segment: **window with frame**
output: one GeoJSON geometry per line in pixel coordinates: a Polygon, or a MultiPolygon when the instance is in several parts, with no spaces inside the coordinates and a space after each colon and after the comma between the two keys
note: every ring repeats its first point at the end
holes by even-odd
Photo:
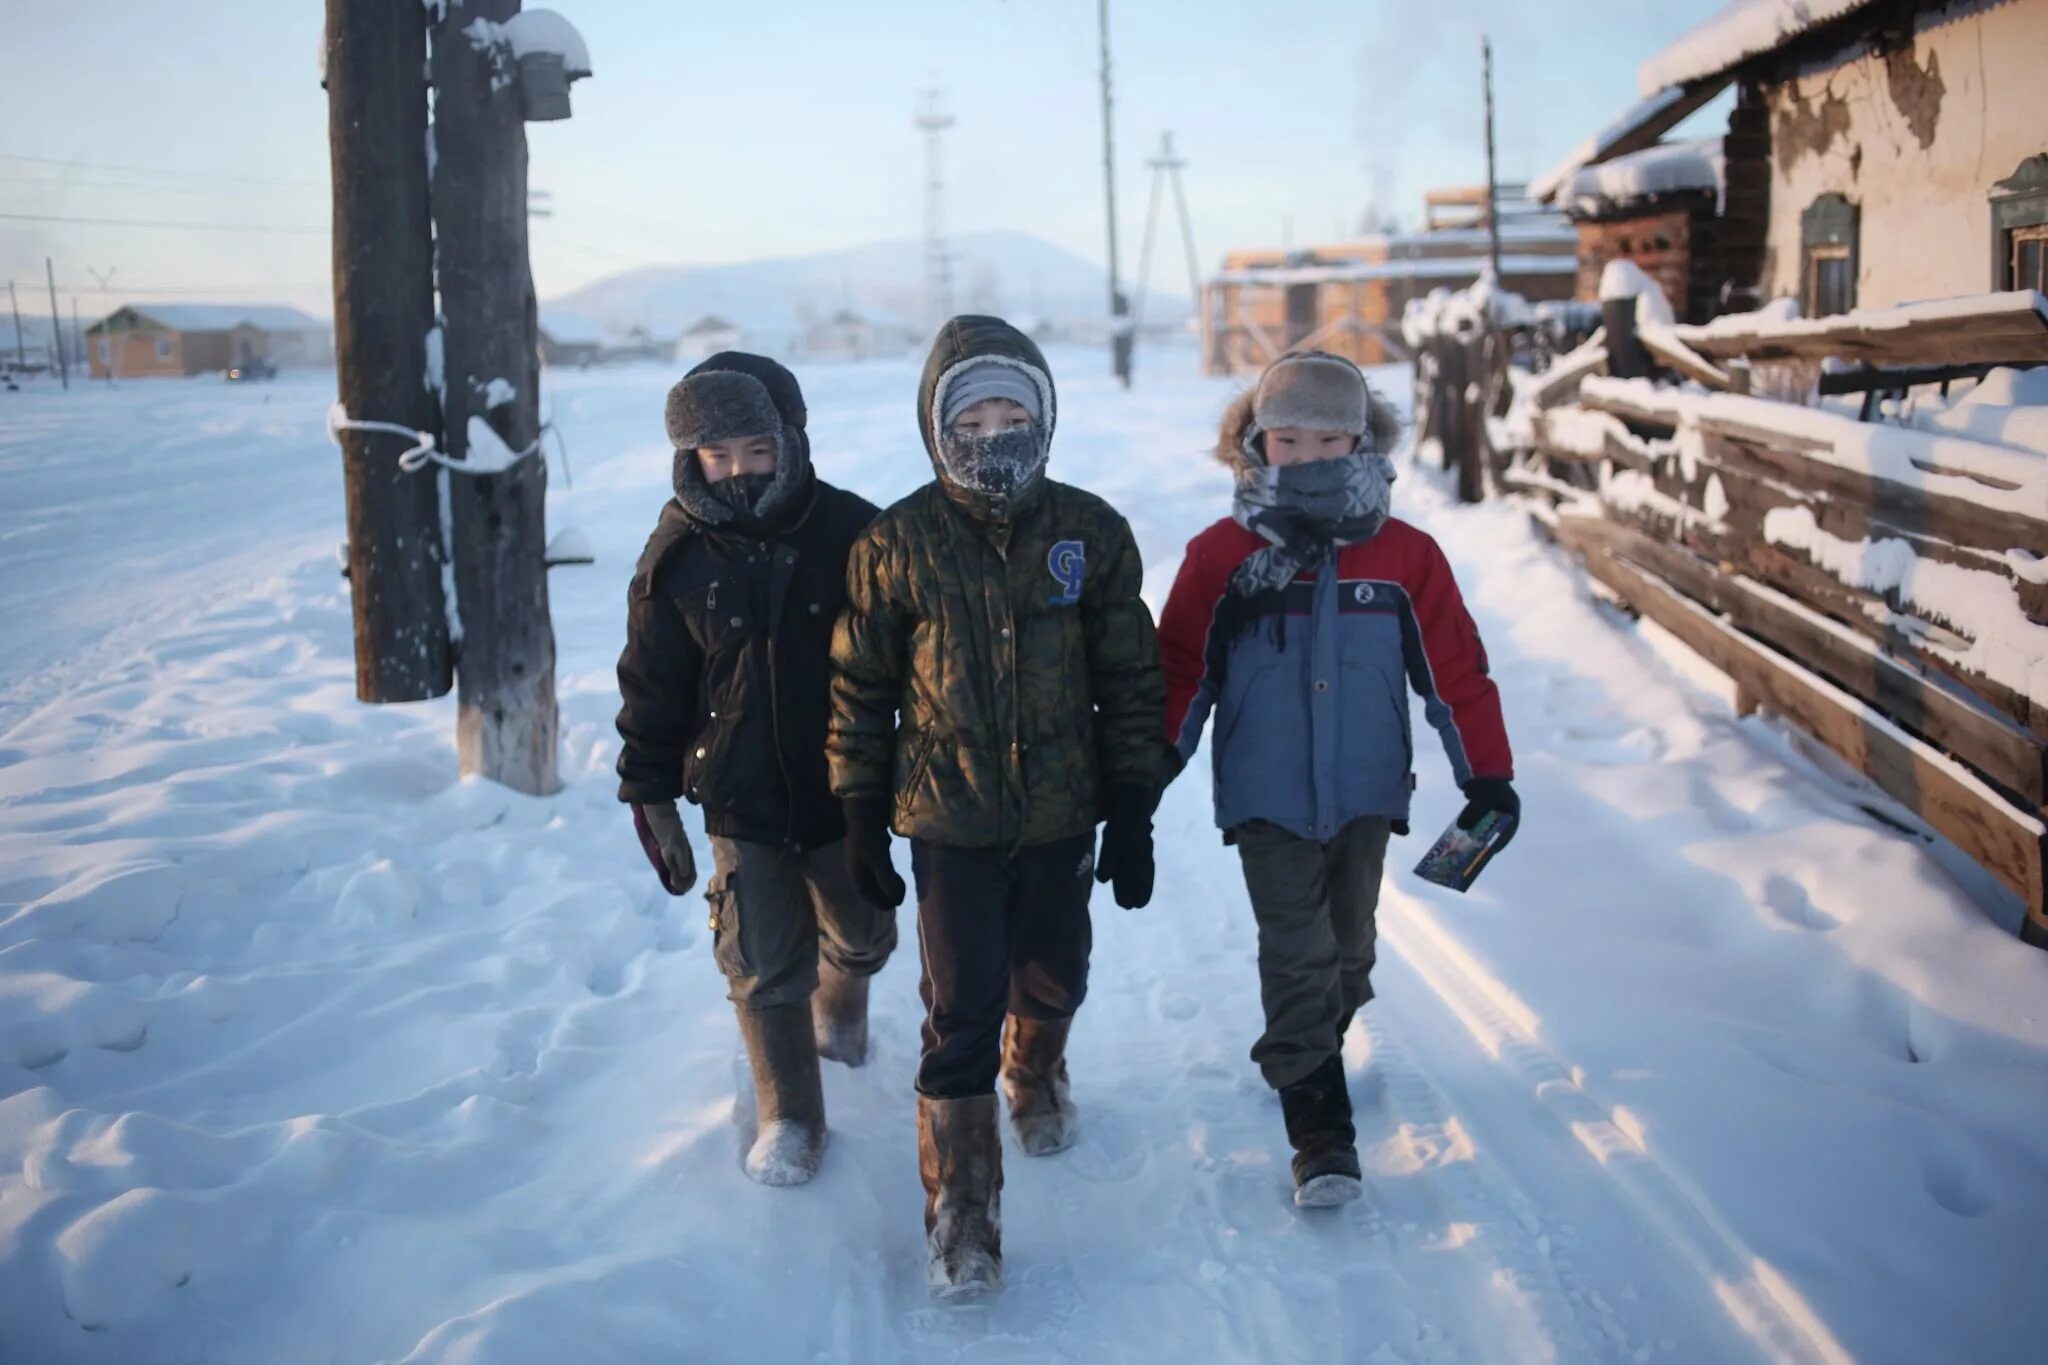
{"type": "Polygon", "coordinates": [[[2028,289],[2048,294],[2048,224],[2036,224],[2010,231],[2009,288],[2028,289]]]}
{"type": "Polygon", "coordinates": [[[167,361],[171,358],[172,350],[171,340],[167,337],[159,337],[155,342],[155,356],[160,361],[167,361]]]}
{"type": "Polygon", "coordinates": [[[1802,216],[1802,255],[1801,306],[1803,317],[1820,317],[1852,311],[1856,306],[1860,210],[1841,195],[1827,194],[1815,200],[1802,216]]]}
{"type": "Polygon", "coordinates": [[[1996,184],[1989,195],[1992,225],[1992,288],[1997,291],[2027,289],[2048,293],[2048,153],[2025,159],[2010,177],[1996,184]]]}

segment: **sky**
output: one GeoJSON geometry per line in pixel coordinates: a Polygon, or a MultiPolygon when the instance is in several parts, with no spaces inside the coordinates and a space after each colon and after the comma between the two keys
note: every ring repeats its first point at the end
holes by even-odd
{"type": "MultiPolygon", "coordinates": [[[[943,143],[948,228],[1026,230],[1101,263],[1106,257],[1095,0],[791,0],[743,5],[676,0],[561,0],[590,45],[595,76],[575,84],[570,121],[528,125],[531,186],[550,195],[554,215],[532,224],[532,269],[543,300],[634,265],[736,261],[919,236],[923,225],[923,143],[911,120],[919,89],[939,86],[957,121],[943,143]]],[[[1726,0],[1109,0],[1117,195],[1123,274],[1133,271],[1159,135],[1173,131],[1204,272],[1232,248],[1318,242],[1353,233],[1369,209],[1414,223],[1426,187],[1484,180],[1479,35],[1493,38],[1501,178],[1529,179],[1634,100],[1636,66],[1726,0]]],[[[316,77],[324,7],[318,0],[0,0],[0,275],[14,282],[25,310],[47,315],[44,257],[53,259],[61,311],[91,317],[130,298],[281,301],[329,314],[326,100],[316,77]]]]}

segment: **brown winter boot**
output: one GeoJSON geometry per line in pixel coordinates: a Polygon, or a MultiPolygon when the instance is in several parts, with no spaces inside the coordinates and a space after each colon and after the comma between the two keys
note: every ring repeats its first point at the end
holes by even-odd
{"type": "Polygon", "coordinates": [[[788,1186],[806,1183],[817,1173],[827,1138],[818,1056],[807,1003],[797,1002],[760,1011],[737,1008],[737,1015],[754,1081],[758,1133],[743,1163],[748,1176],[763,1185],[788,1186]]]}
{"type": "Polygon", "coordinates": [[[818,1056],[854,1067],[864,1065],[868,1050],[868,1018],[869,976],[848,974],[821,957],[818,966],[819,983],[811,998],[811,1009],[818,1056]]]}
{"type": "Polygon", "coordinates": [[[1020,1146],[1026,1155],[1043,1156],[1066,1150],[1075,1141],[1076,1113],[1070,1095],[1065,1055],[1072,1019],[1034,1020],[1010,1015],[1006,1021],[1001,1068],[1001,1086],[1009,1103],[1011,1123],[1020,1146]]]}
{"type": "Polygon", "coordinates": [[[936,1296],[944,1298],[997,1290],[1002,1285],[1000,1192],[1003,1183],[1001,1145],[997,1128],[996,1097],[992,1094],[947,1100],[919,1097],[917,1110],[920,1173],[925,1193],[929,1285],[936,1296]]]}

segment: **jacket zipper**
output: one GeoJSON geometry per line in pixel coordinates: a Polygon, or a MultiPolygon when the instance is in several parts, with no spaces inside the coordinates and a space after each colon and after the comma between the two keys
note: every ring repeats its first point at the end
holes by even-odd
{"type": "MultiPolygon", "coordinates": [[[[780,622],[780,614],[771,609],[767,635],[767,653],[770,679],[771,727],[778,767],[783,777],[785,796],[785,841],[793,849],[798,846],[796,827],[797,790],[788,769],[781,724],[782,697],[779,682],[779,667],[777,645],[780,622]]],[[[774,607],[777,547],[771,547],[768,560],[770,606],[774,607]]],[[[793,580],[793,559],[790,573],[793,580]]]]}
{"type": "MultiPolygon", "coordinates": [[[[1001,579],[1004,614],[1003,633],[1008,645],[1009,673],[1009,728],[1012,739],[1009,758],[1021,793],[1024,786],[1019,732],[1020,722],[1020,681],[1014,615],[1012,585],[1010,580],[1009,531],[1008,527],[995,547],[1003,568],[1001,579]]],[[[1025,811],[1020,804],[1018,829],[1009,844],[1012,853],[1022,844],[1025,811]]],[[[999,802],[1006,802],[1007,782],[999,796],[999,802]]],[[[1004,807],[999,803],[999,830],[1004,807]]]]}

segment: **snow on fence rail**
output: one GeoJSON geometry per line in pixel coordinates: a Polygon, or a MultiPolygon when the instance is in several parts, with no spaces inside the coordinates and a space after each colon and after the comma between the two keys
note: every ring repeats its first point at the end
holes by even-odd
{"type": "MultiPolygon", "coordinates": [[[[2048,796],[2048,369],[2007,368],[2048,363],[2048,302],[2026,292],[1801,321],[1782,308],[1696,327],[1673,326],[1636,271],[1612,276],[1602,329],[1537,374],[1511,373],[1501,411],[1485,414],[1492,486],[1539,497],[1538,521],[1635,612],[1656,621],[1735,680],[1742,709],[1767,708],[1827,745],[2010,887],[2025,904],[2024,938],[2048,947],[2048,854],[2042,841],[2048,796]],[[1877,378],[1822,391],[1873,390],[1860,418],[1814,401],[1814,376],[1847,354],[1877,378]],[[1749,395],[1750,360],[1796,360],[1807,378],[1784,402],[1749,395]],[[1962,377],[1976,387],[1950,403],[1947,384],[1962,377]],[[1883,391],[1907,396],[1885,412],[1872,401],[1883,391]],[[1914,385],[1941,381],[1941,399],[1914,385]]],[[[1470,311],[1440,300],[1436,313],[1465,320],[1470,311]]]]}

